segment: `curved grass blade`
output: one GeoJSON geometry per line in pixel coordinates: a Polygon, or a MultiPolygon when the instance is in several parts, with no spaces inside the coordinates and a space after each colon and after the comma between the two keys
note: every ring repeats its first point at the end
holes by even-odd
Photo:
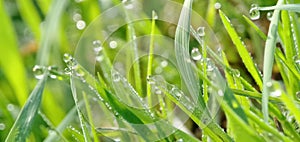
{"type": "Polygon", "coordinates": [[[163,92],[167,95],[167,97],[183,110],[186,114],[190,116],[193,121],[208,135],[214,140],[217,141],[231,141],[231,138],[216,124],[208,114],[207,110],[202,110],[199,105],[194,104],[187,96],[185,96],[183,92],[174,85],[168,83],[160,76],[151,76],[153,77],[149,78],[150,82],[151,82],[163,92]]]}
{"type": "Polygon", "coordinates": [[[77,108],[78,117],[79,117],[80,124],[83,134],[85,142],[91,142],[91,141],[88,129],[87,130],[87,126],[85,120],[84,120],[82,112],[80,110],[78,102],[78,98],[75,84],[74,84],[75,82],[73,81],[75,81],[73,77],[71,75],[70,77],[70,84],[72,93],[76,108],[77,108]]]}
{"type": "Polygon", "coordinates": [[[300,12],[300,4],[282,4],[284,5],[280,5],[265,7],[258,7],[258,10],[264,11],[275,10],[286,10],[296,12],[300,12]]]}
{"type": "Polygon", "coordinates": [[[51,7],[49,11],[50,14],[46,16],[45,24],[42,29],[42,34],[41,39],[40,48],[38,51],[37,60],[37,64],[40,65],[48,65],[50,54],[50,48],[56,40],[57,36],[57,32],[56,32],[59,26],[59,23],[65,9],[69,1],[70,0],[55,0],[53,1],[52,2],[51,7]]]}
{"type": "Polygon", "coordinates": [[[12,142],[16,141],[17,142],[21,142],[25,141],[27,137],[30,133],[31,129],[35,119],[38,114],[38,110],[39,110],[42,98],[44,87],[48,76],[48,72],[45,72],[43,78],[40,80],[39,81],[35,88],[30,95],[30,96],[26,102],[26,103],[18,116],[5,141],[8,142],[12,142]]]}
{"type": "Polygon", "coordinates": [[[257,68],[253,62],[253,61],[247,50],[245,45],[244,44],[240,39],[234,28],[232,27],[228,18],[220,9],[219,13],[223,23],[228,33],[236,47],[241,58],[248,71],[252,76],[257,84],[260,88],[261,90],[262,88],[262,81],[261,77],[257,68]]]}
{"type": "MultiPolygon", "coordinates": [[[[268,99],[270,92],[268,85],[268,84],[271,80],[272,71],[274,59],[275,46],[276,42],[277,34],[277,29],[279,20],[280,12],[279,10],[275,10],[273,14],[269,28],[267,39],[265,45],[264,61],[263,70],[263,81],[262,100],[262,111],[264,116],[264,120],[267,124],[268,122],[268,116],[269,118],[268,109],[268,99]]],[[[283,2],[283,0],[279,0],[277,3],[277,5],[281,5],[283,2]]]]}
{"type": "Polygon", "coordinates": [[[199,96],[199,92],[200,86],[199,86],[197,78],[194,71],[193,70],[189,61],[190,59],[189,51],[190,27],[190,19],[192,3],[192,0],[186,0],[184,3],[180,16],[178,24],[175,35],[175,54],[177,62],[177,66],[182,77],[184,81],[185,86],[189,86],[189,92],[194,100],[199,97],[202,98],[201,106],[204,111],[205,105],[202,97],[199,96]]]}
{"type": "Polygon", "coordinates": [[[28,93],[25,74],[25,70],[23,65],[22,60],[18,51],[17,38],[16,34],[13,27],[13,24],[6,11],[5,12],[4,1],[2,0],[0,2],[0,18],[2,22],[1,23],[0,29],[1,33],[0,42],[0,63],[1,69],[5,75],[5,76],[9,82],[12,88],[14,88],[14,92],[18,101],[19,105],[23,105],[27,99],[28,93]]]}
{"type": "Polygon", "coordinates": [[[247,18],[244,14],[243,17],[248,24],[254,29],[263,40],[266,40],[267,39],[267,35],[266,37],[265,33],[263,33],[257,25],[256,26],[254,22],[253,24],[253,20],[252,22],[248,17],[247,18]]]}
{"type": "Polygon", "coordinates": [[[228,119],[230,128],[231,128],[230,132],[231,132],[233,136],[235,141],[242,141],[246,139],[250,139],[254,141],[263,141],[261,137],[255,132],[255,130],[250,127],[249,128],[249,123],[246,115],[241,106],[235,98],[232,92],[229,88],[226,88],[226,89],[224,93],[224,100],[225,102],[221,104],[222,107],[228,119]]]}

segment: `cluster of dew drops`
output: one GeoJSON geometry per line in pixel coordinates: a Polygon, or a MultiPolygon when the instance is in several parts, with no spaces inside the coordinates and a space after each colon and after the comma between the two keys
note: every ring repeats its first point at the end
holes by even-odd
{"type": "MultiPolygon", "coordinates": [[[[259,19],[261,14],[260,13],[260,8],[257,4],[253,4],[252,3],[251,8],[249,11],[250,19],[253,20],[258,20],[259,19]]],[[[270,20],[271,20],[272,16],[273,16],[273,12],[271,11],[270,10],[267,14],[267,19],[270,20]]]]}

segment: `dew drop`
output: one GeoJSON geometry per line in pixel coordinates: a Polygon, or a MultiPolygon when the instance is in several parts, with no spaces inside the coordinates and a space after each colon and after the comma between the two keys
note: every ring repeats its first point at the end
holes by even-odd
{"type": "Polygon", "coordinates": [[[240,77],[240,71],[236,69],[235,68],[234,72],[233,72],[236,77],[240,77]]]}
{"type": "Polygon", "coordinates": [[[162,68],[158,66],[158,67],[155,68],[155,72],[156,74],[160,74],[164,71],[163,70],[162,68]]]}
{"type": "Polygon", "coordinates": [[[199,28],[198,26],[197,33],[200,37],[206,36],[205,35],[205,27],[200,26],[199,28]]]}
{"type": "Polygon", "coordinates": [[[155,81],[152,76],[147,76],[147,78],[146,79],[148,84],[153,84],[154,86],[155,82],[155,81]]]}
{"type": "Polygon", "coordinates": [[[45,67],[44,66],[36,65],[33,67],[33,71],[35,78],[40,79],[42,79],[45,71],[45,67]]]}
{"type": "Polygon", "coordinates": [[[72,74],[72,70],[69,68],[65,68],[64,70],[66,75],[71,75],[72,74]]]}
{"type": "Polygon", "coordinates": [[[206,60],[207,67],[207,71],[212,71],[216,68],[215,67],[212,61],[208,58],[206,60]]]}
{"type": "Polygon", "coordinates": [[[281,92],[282,93],[280,89],[279,89],[272,91],[270,94],[270,96],[274,97],[278,97],[281,96],[281,92]]]}
{"type": "Polygon", "coordinates": [[[273,14],[273,12],[271,11],[267,13],[267,18],[270,22],[271,21],[273,14]]]}
{"type": "Polygon", "coordinates": [[[77,13],[75,13],[72,18],[73,18],[73,21],[77,22],[78,21],[82,19],[82,18],[81,14],[77,13]]]}
{"type": "Polygon", "coordinates": [[[181,138],[179,139],[177,139],[176,142],[183,142],[183,139],[181,138]]]}
{"type": "Polygon", "coordinates": [[[299,101],[300,99],[300,91],[296,92],[296,97],[299,101]]]}
{"type": "Polygon", "coordinates": [[[260,12],[257,4],[252,4],[251,7],[250,11],[249,12],[251,21],[252,20],[256,20],[260,18],[260,12]]]}
{"type": "Polygon", "coordinates": [[[116,41],[111,41],[109,44],[110,48],[113,49],[117,48],[118,45],[116,41]]]}
{"type": "Polygon", "coordinates": [[[128,9],[133,9],[134,8],[133,1],[134,0],[122,0],[122,4],[123,3],[125,8],[128,9]]]}
{"type": "Polygon", "coordinates": [[[73,58],[70,54],[66,53],[65,53],[63,57],[64,62],[67,63],[68,62],[73,58]]]}
{"type": "Polygon", "coordinates": [[[81,77],[85,75],[84,70],[78,68],[77,70],[76,68],[76,76],[81,77]]]}
{"type": "Polygon", "coordinates": [[[49,73],[49,77],[53,79],[55,79],[59,77],[54,73],[58,72],[58,67],[56,66],[49,66],[48,69],[49,73]]]}
{"type": "Polygon", "coordinates": [[[202,59],[202,57],[201,53],[200,53],[198,48],[194,47],[191,52],[191,55],[194,60],[198,60],[202,59]]]}
{"type": "Polygon", "coordinates": [[[12,104],[8,104],[7,106],[7,110],[10,111],[14,111],[15,109],[14,105],[12,104]]]}
{"type": "Polygon", "coordinates": [[[163,67],[167,67],[168,65],[168,61],[165,60],[163,61],[159,64],[163,67]]]}
{"type": "Polygon", "coordinates": [[[114,82],[119,82],[121,79],[121,77],[119,73],[117,72],[113,72],[112,74],[112,78],[114,82]]]}
{"type": "Polygon", "coordinates": [[[171,94],[175,95],[176,98],[179,99],[182,97],[183,93],[180,91],[182,90],[180,90],[176,87],[175,86],[173,87],[172,88],[170,91],[171,94]]]}
{"type": "Polygon", "coordinates": [[[266,86],[270,88],[270,86],[271,88],[273,84],[272,81],[270,81],[266,83],[266,86]]]}
{"type": "Polygon", "coordinates": [[[215,9],[220,9],[222,5],[218,2],[214,4],[215,9]]]}
{"type": "Polygon", "coordinates": [[[80,20],[76,22],[76,25],[77,29],[82,30],[84,29],[86,25],[85,21],[81,20],[80,20]]]}
{"type": "Polygon", "coordinates": [[[158,19],[158,15],[157,14],[153,9],[152,14],[152,18],[154,19],[158,19]]]}
{"type": "Polygon", "coordinates": [[[96,57],[96,61],[101,62],[102,62],[104,58],[103,55],[99,55],[97,56],[96,57]]]}
{"type": "Polygon", "coordinates": [[[218,90],[218,92],[217,92],[219,96],[224,96],[224,94],[222,90],[218,90]]]}
{"type": "Polygon", "coordinates": [[[99,40],[95,40],[94,42],[93,40],[93,49],[96,55],[99,54],[100,50],[101,52],[103,48],[101,42],[99,40]]]}
{"type": "Polygon", "coordinates": [[[0,130],[5,130],[6,126],[4,123],[0,123],[0,130]]]}

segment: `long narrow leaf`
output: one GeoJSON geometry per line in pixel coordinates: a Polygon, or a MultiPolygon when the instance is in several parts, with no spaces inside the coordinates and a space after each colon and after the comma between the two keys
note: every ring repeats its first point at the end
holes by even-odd
{"type": "MultiPolygon", "coordinates": [[[[263,79],[262,106],[262,111],[264,116],[264,120],[267,124],[269,115],[268,114],[268,98],[270,91],[268,85],[271,80],[272,71],[274,59],[275,45],[276,44],[277,30],[279,19],[279,10],[275,10],[271,20],[270,27],[269,25],[268,37],[265,46],[264,60],[263,73],[263,79]]],[[[283,0],[279,0],[277,3],[277,5],[281,5],[283,2],[283,0]]]]}
{"type": "Polygon", "coordinates": [[[253,61],[247,50],[245,45],[244,44],[240,39],[234,28],[231,25],[229,20],[224,13],[220,10],[220,16],[225,27],[232,40],[235,45],[242,60],[248,71],[252,76],[257,84],[260,88],[261,90],[262,88],[262,81],[261,77],[257,68],[253,62],[253,61]]]}
{"type": "Polygon", "coordinates": [[[31,131],[33,123],[38,113],[38,109],[39,110],[42,98],[42,96],[45,84],[46,81],[48,76],[48,73],[45,73],[43,78],[39,81],[35,88],[30,95],[25,105],[21,111],[14,124],[10,131],[10,132],[5,141],[8,142],[16,141],[17,142],[22,142],[26,140],[31,131]]]}

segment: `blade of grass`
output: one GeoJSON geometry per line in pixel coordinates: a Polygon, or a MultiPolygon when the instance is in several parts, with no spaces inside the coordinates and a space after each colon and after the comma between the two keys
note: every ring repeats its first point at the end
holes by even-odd
{"type": "Polygon", "coordinates": [[[48,65],[49,63],[50,52],[50,48],[57,39],[57,32],[56,32],[59,26],[60,20],[64,12],[66,7],[69,2],[69,0],[55,0],[53,1],[52,2],[51,7],[49,11],[50,14],[48,15],[47,16],[44,24],[42,28],[42,34],[41,39],[40,48],[38,51],[37,60],[37,64],[40,65],[48,65]]]}
{"type": "Polygon", "coordinates": [[[299,103],[298,105],[294,103],[293,98],[292,100],[291,96],[289,96],[283,92],[282,93],[282,94],[280,98],[285,105],[290,112],[291,110],[291,112],[295,118],[298,123],[300,122],[300,116],[299,107],[298,109],[299,103]]]}
{"type": "MultiPolygon", "coordinates": [[[[269,28],[267,39],[265,44],[263,72],[263,81],[262,100],[262,110],[264,117],[265,124],[266,123],[268,123],[269,112],[268,111],[268,99],[270,92],[268,85],[271,80],[272,70],[273,69],[274,55],[276,45],[277,31],[278,24],[279,20],[279,16],[280,12],[279,10],[275,10],[273,14],[269,28]]],[[[283,0],[279,0],[277,3],[277,5],[281,5],[283,2],[283,0]]]]}
{"type": "Polygon", "coordinates": [[[167,95],[167,97],[183,110],[186,114],[190,116],[193,121],[208,135],[215,141],[232,141],[230,137],[214,122],[210,116],[206,116],[208,115],[202,113],[208,113],[207,110],[202,110],[199,105],[197,105],[192,102],[191,102],[189,98],[183,94],[183,92],[174,85],[168,83],[160,76],[152,76],[152,77],[148,79],[155,84],[154,85],[167,95]]]}
{"type": "Polygon", "coordinates": [[[254,29],[263,40],[266,40],[267,38],[268,37],[264,34],[266,33],[263,33],[257,25],[255,25],[255,23],[249,19],[249,18],[244,15],[243,16],[243,17],[248,24],[254,29]]]}
{"type": "Polygon", "coordinates": [[[77,91],[75,84],[74,79],[71,74],[70,77],[70,84],[73,97],[76,108],[77,108],[77,112],[80,123],[81,128],[83,133],[84,139],[85,142],[91,142],[90,135],[89,136],[89,131],[87,129],[86,123],[83,117],[83,113],[82,115],[78,102],[78,98],[77,91]]]}
{"type": "MultiPolygon", "coordinates": [[[[56,130],[60,133],[62,133],[68,125],[70,125],[71,122],[76,118],[77,106],[74,106],[68,113],[57,127],[56,130]]],[[[43,141],[46,142],[58,141],[59,136],[58,135],[57,133],[50,133],[46,139],[43,141]]],[[[84,101],[79,101],[79,103],[78,104],[80,108],[84,103],[84,101]]]]}
{"type": "MultiPolygon", "coordinates": [[[[126,65],[130,67],[132,64],[130,63],[133,63],[133,74],[134,82],[136,90],[140,96],[144,96],[142,87],[141,74],[140,68],[140,64],[138,60],[138,49],[136,41],[135,42],[136,34],[135,30],[132,23],[128,22],[129,20],[130,22],[130,18],[128,13],[125,8],[124,9],[126,16],[127,17],[125,17],[128,24],[127,25],[127,40],[130,41],[131,46],[131,50],[128,51],[130,52],[129,54],[131,58],[130,60],[132,60],[127,62],[131,64],[126,65]]],[[[130,77],[128,74],[128,78],[130,77]]],[[[130,73],[130,71],[127,72],[130,73]]]]}
{"type": "Polygon", "coordinates": [[[6,11],[5,12],[4,1],[0,0],[0,18],[2,22],[1,23],[0,29],[1,33],[0,42],[0,63],[1,69],[5,75],[11,86],[14,90],[17,100],[20,106],[22,106],[25,102],[27,98],[28,94],[27,86],[26,82],[25,71],[21,57],[18,50],[18,46],[17,37],[13,27],[13,24],[6,11]]]}
{"type": "Polygon", "coordinates": [[[93,140],[94,142],[98,142],[99,140],[96,132],[94,128],[95,128],[94,125],[93,119],[92,117],[91,110],[88,98],[85,92],[82,92],[84,100],[87,113],[87,115],[89,122],[88,120],[90,127],[91,125],[91,129],[93,136],[93,140]]]}
{"type": "MultiPolygon", "coordinates": [[[[199,97],[199,88],[197,78],[195,75],[194,71],[193,71],[190,63],[189,62],[190,58],[189,51],[189,43],[190,35],[189,37],[190,31],[190,19],[192,3],[192,0],[186,0],[184,3],[180,16],[178,25],[176,30],[175,37],[175,54],[177,62],[177,66],[181,75],[185,85],[189,87],[189,91],[194,101],[195,99],[199,97]]],[[[204,109],[205,107],[204,100],[203,102],[204,103],[200,104],[204,109]]]]}
{"type": "Polygon", "coordinates": [[[252,76],[259,87],[261,90],[262,88],[262,81],[261,77],[257,68],[253,62],[253,61],[247,50],[246,46],[244,44],[240,39],[240,38],[233,27],[232,27],[228,18],[221,10],[219,10],[220,16],[225,27],[228,33],[236,47],[241,58],[248,71],[252,76]]]}
{"type": "Polygon", "coordinates": [[[286,10],[296,12],[300,12],[300,4],[283,4],[281,5],[272,6],[266,7],[260,7],[257,9],[263,11],[276,10],[286,10]]]}
{"type": "Polygon", "coordinates": [[[26,102],[26,103],[19,114],[7,137],[5,141],[8,142],[14,141],[21,142],[26,140],[31,131],[33,123],[38,113],[38,111],[40,107],[41,102],[44,88],[45,84],[46,81],[48,76],[48,72],[45,72],[42,79],[40,80],[39,81],[35,88],[31,93],[30,96],[26,102]]]}
{"type": "Polygon", "coordinates": [[[37,10],[36,9],[34,5],[33,1],[29,1],[17,0],[17,2],[22,18],[27,24],[29,26],[35,37],[38,43],[40,40],[40,26],[41,20],[37,10]]]}
{"type": "MultiPolygon", "coordinates": [[[[152,75],[152,68],[153,58],[154,44],[154,40],[155,24],[155,16],[157,16],[155,12],[156,11],[152,11],[152,17],[151,32],[150,37],[151,35],[150,41],[148,57],[147,73],[147,77],[152,75]]],[[[147,92],[148,106],[150,107],[152,106],[151,93],[151,87],[149,83],[147,83],[147,92]]]]}

